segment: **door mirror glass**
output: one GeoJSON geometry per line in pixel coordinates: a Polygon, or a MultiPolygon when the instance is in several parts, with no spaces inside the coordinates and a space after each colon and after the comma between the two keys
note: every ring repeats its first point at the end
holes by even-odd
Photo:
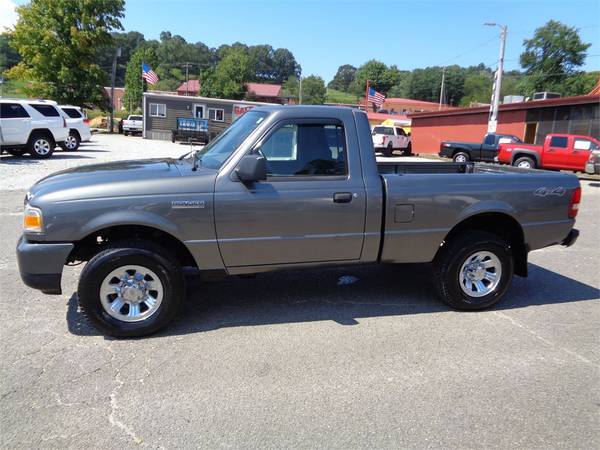
{"type": "Polygon", "coordinates": [[[238,177],[241,182],[252,182],[266,180],[267,176],[267,167],[265,158],[263,156],[256,154],[251,154],[243,157],[235,170],[238,177]]]}

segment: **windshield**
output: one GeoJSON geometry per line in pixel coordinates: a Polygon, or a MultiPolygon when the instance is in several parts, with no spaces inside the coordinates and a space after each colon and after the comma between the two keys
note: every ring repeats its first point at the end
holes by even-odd
{"type": "Polygon", "coordinates": [[[201,162],[201,166],[212,169],[219,169],[228,158],[259,125],[265,119],[268,114],[264,112],[249,111],[237,120],[220,134],[217,138],[212,141],[202,149],[197,151],[197,155],[201,162]]]}

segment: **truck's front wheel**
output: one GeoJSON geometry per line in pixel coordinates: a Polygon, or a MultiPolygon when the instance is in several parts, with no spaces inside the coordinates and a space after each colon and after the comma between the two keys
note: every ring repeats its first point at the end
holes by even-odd
{"type": "Polygon", "coordinates": [[[103,333],[117,337],[137,337],[154,333],[166,325],[173,319],[184,296],[184,279],[180,267],[169,253],[160,247],[150,243],[140,242],[132,244],[118,243],[94,256],[87,264],[81,274],[78,289],[79,303],[85,314],[95,327],[103,333]]]}
{"type": "Polygon", "coordinates": [[[458,236],[445,243],[435,261],[436,281],[438,292],[443,301],[456,309],[474,310],[486,308],[500,301],[508,288],[513,274],[513,259],[511,249],[506,242],[494,234],[477,231],[472,231],[462,236],[458,236]]]}

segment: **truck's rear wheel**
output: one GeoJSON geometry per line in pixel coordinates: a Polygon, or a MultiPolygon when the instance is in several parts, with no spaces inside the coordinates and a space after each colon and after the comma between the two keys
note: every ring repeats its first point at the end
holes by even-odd
{"type": "Polygon", "coordinates": [[[457,152],[457,153],[453,155],[453,161],[459,163],[461,163],[468,162],[470,159],[469,155],[465,152],[457,152]]]}
{"type": "Polygon", "coordinates": [[[536,164],[534,160],[532,158],[528,157],[519,157],[521,158],[517,158],[513,163],[513,166],[529,169],[534,169],[536,168],[536,164]]]}
{"type": "Polygon", "coordinates": [[[87,264],[81,274],[78,289],[79,303],[85,314],[95,327],[103,333],[117,337],[138,337],[153,333],[165,326],[173,319],[184,296],[184,280],[181,269],[172,256],[165,250],[151,243],[140,242],[131,244],[118,243],[94,256],[87,264]]]}
{"type": "Polygon", "coordinates": [[[482,309],[491,306],[501,300],[509,286],[513,273],[514,266],[512,253],[509,244],[494,234],[478,231],[473,231],[455,238],[444,244],[435,262],[435,279],[439,295],[444,302],[457,309],[472,310],[482,309]]]}

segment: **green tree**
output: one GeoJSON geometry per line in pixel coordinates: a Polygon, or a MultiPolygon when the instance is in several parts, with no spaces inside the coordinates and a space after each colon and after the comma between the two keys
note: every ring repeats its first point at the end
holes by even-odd
{"type": "Polygon", "coordinates": [[[324,80],[320,76],[311,75],[307,77],[302,79],[302,104],[323,104],[326,99],[326,89],[324,80]]]}
{"type": "Polygon", "coordinates": [[[153,49],[149,48],[140,48],[133,53],[128,63],[125,76],[125,90],[122,102],[128,112],[136,111],[140,108],[144,89],[146,82],[141,78],[142,74],[142,62],[146,63],[152,68],[156,67],[156,63],[157,59],[153,49]]]}
{"type": "Polygon", "coordinates": [[[6,32],[4,33],[0,33],[0,74],[5,70],[9,69],[14,66],[18,64],[20,60],[19,54],[11,47],[11,43],[12,37],[10,33],[6,32]]]}
{"type": "Polygon", "coordinates": [[[273,53],[273,81],[277,83],[281,83],[287,79],[292,75],[298,77],[301,75],[301,67],[297,62],[292,52],[285,48],[278,48],[273,53]]]}
{"type": "Polygon", "coordinates": [[[522,88],[529,95],[536,91],[556,91],[561,92],[565,82],[570,76],[576,73],[578,68],[584,64],[588,48],[592,45],[581,41],[577,28],[569,27],[557,21],[551,20],[543,26],[535,30],[534,35],[531,39],[525,39],[523,43],[525,48],[524,52],[520,56],[520,63],[526,74],[522,88]]]}
{"type": "Polygon", "coordinates": [[[346,65],[339,66],[337,71],[333,79],[328,83],[328,88],[333,89],[339,90],[345,92],[349,92],[350,85],[351,85],[355,78],[357,68],[348,64],[344,64],[346,65]]]}
{"type": "Polygon", "coordinates": [[[490,103],[493,81],[489,74],[481,73],[473,73],[466,76],[464,82],[464,96],[460,102],[460,106],[468,106],[472,103],[490,103]]]}
{"type": "Polygon", "coordinates": [[[246,91],[245,84],[251,77],[251,61],[246,52],[240,48],[229,48],[224,54],[215,68],[211,68],[203,72],[201,87],[202,95],[215,98],[243,99],[246,91]]]}
{"type": "MultiPolygon", "coordinates": [[[[415,99],[437,102],[440,100],[440,91],[444,69],[438,66],[421,69],[415,69],[412,74],[408,88],[409,97],[415,99]]],[[[445,67],[444,86],[444,97],[441,102],[454,105],[459,104],[464,94],[464,86],[466,70],[457,65],[445,67]]]]}
{"type": "Polygon", "coordinates": [[[356,72],[354,81],[352,84],[352,92],[359,94],[364,93],[366,88],[366,80],[369,80],[370,86],[382,93],[387,94],[390,88],[399,81],[397,68],[390,69],[382,62],[375,60],[370,60],[358,68],[356,72]]]}
{"type": "Polygon", "coordinates": [[[143,33],[132,31],[127,33],[115,32],[111,33],[113,39],[110,45],[97,47],[97,60],[99,65],[106,73],[109,79],[111,75],[113,59],[115,55],[116,48],[121,48],[121,56],[117,59],[117,63],[115,85],[120,87],[124,86],[125,78],[125,73],[128,61],[135,50],[142,46],[146,43],[143,33]]]}
{"type": "Polygon", "coordinates": [[[299,83],[298,79],[295,75],[291,75],[282,85],[282,94],[284,97],[288,97],[296,100],[297,101],[299,93],[299,83]]]}
{"type": "Polygon", "coordinates": [[[101,104],[105,102],[103,87],[107,82],[106,72],[98,65],[96,47],[112,45],[111,30],[122,28],[120,20],[124,11],[124,0],[32,0],[16,9],[19,16],[13,35],[13,46],[21,56],[21,61],[8,72],[9,76],[28,82],[25,93],[30,96],[50,98],[62,103],[69,103],[77,105],[101,104]]]}

